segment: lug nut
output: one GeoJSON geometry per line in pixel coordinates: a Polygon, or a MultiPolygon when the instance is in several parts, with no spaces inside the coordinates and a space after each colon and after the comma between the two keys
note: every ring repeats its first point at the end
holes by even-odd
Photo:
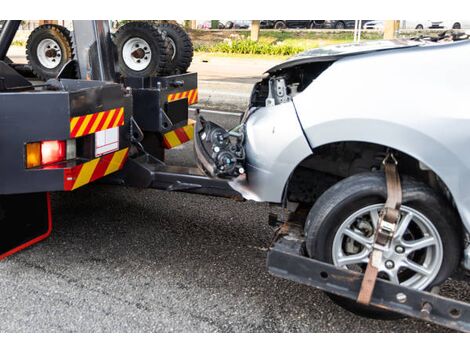
{"type": "Polygon", "coordinates": [[[390,260],[387,260],[385,263],[385,267],[388,269],[390,269],[394,268],[394,262],[390,260]]]}
{"type": "Polygon", "coordinates": [[[405,250],[404,249],[402,246],[396,246],[395,249],[396,252],[400,254],[404,253],[405,250]]]}

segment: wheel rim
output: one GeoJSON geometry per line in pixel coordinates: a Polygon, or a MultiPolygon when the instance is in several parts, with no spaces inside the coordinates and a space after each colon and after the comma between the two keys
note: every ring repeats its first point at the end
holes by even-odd
{"type": "Polygon", "coordinates": [[[344,29],[345,27],[345,25],[341,22],[340,22],[336,24],[336,29],[344,29]]]}
{"type": "Polygon", "coordinates": [[[122,57],[125,63],[131,70],[136,71],[140,71],[144,70],[149,66],[151,61],[152,55],[149,44],[141,38],[134,37],[136,38],[131,38],[124,43],[122,53],[122,57]]]}
{"type": "Polygon", "coordinates": [[[41,65],[49,69],[53,69],[57,67],[61,63],[62,55],[62,51],[59,45],[55,40],[47,38],[42,40],[37,47],[37,57],[41,65]]]}
{"type": "MultiPolygon", "coordinates": [[[[443,252],[442,242],[439,233],[430,220],[421,213],[414,209],[406,206],[401,206],[401,218],[395,235],[390,246],[384,252],[381,264],[379,268],[379,276],[394,283],[420,290],[426,288],[436,277],[442,264],[443,252]]],[[[360,209],[346,219],[339,227],[333,242],[332,253],[333,263],[337,266],[356,271],[364,271],[368,262],[369,255],[372,251],[373,235],[383,204],[375,204],[360,209]]]]}

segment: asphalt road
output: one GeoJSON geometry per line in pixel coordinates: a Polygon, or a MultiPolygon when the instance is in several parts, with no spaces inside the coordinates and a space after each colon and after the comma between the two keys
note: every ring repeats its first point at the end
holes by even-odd
{"type": "MultiPolygon", "coordinates": [[[[142,190],[114,186],[90,185],[71,193],[53,193],[54,230],[51,237],[43,242],[0,262],[0,332],[438,332],[447,330],[437,326],[410,319],[395,321],[376,321],[358,317],[333,304],[322,292],[270,276],[265,269],[265,249],[272,232],[267,225],[268,205],[181,193],[171,193],[148,189],[142,190]]],[[[469,285],[451,281],[443,290],[451,296],[469,300],[469,285]]],[[[191,148],[187,146],[171,152],[170,161],[191,164],[191,148]]],[[[236,117],[207,114],[210,118],[231,126],[237,122],[236,117]]]]}

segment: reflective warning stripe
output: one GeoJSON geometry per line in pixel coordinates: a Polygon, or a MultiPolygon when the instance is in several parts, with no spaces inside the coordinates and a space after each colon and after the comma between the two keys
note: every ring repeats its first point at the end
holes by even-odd
{"type": "Polygon", "coordinates": [[[192,90],[181,92],[170,94],[169,94],[167,99],[169,103],[170,102],[171,102],[182,99],[188,99],[188,105],[190,105],[194,104],[198,102],[198,90],[197,88],[192,90]]]}
{"type": "Polygon", "coordinates": [[[99,158],[94,159],[82,164],[64,170],[64,190],[73,190],[86,184],[94,181],[109,174],[122,169],[127,158],[128,152],[128,148],[125,148],[116,152],[105,155],[99,158]]]}
{"type": "Polygon", "coordinates": [[[193,139],[194,133],[194,123],[191,123],[185,126],[166,133],[163,138],[163,144],[166,149],[170,149],[187,142],[193,139]]]}
{"type": "Polygon", "coordinates": [[[96,113],[79,116],[70,118],[70,137],[75,138],[91,134],[100,131],[115,127],[124,125],[124,107],[113,109],[96,113]]]}

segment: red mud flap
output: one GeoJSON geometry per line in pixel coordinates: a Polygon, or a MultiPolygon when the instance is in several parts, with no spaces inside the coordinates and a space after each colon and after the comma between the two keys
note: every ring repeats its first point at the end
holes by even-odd
{"type": "MultiPolygon", "coordinates": [[[[268,270],[272,275],[316,288],[355,301],[359,291],[363,277],[360,273],[338,268],[332,265],[309,258],[303,255],[303,242],[296,239],[290,239],[286,237],[279,240],[269,252],[267,260],[268,270]]],[[[418,291],[378,279],[372,296],[371,305],[380,308],[437,324],[452,329],[464,332],[470,332],[470,304],[427,292],[418,291]]]]}
{"type": "Polygon", "coordinates": [[[52,228],[52,224],[50,198],[48,193],[30,193],[32,194],[10,195],[0,195],[0,260],[24,249],[46,238],[50,235],[52,228]]]}

